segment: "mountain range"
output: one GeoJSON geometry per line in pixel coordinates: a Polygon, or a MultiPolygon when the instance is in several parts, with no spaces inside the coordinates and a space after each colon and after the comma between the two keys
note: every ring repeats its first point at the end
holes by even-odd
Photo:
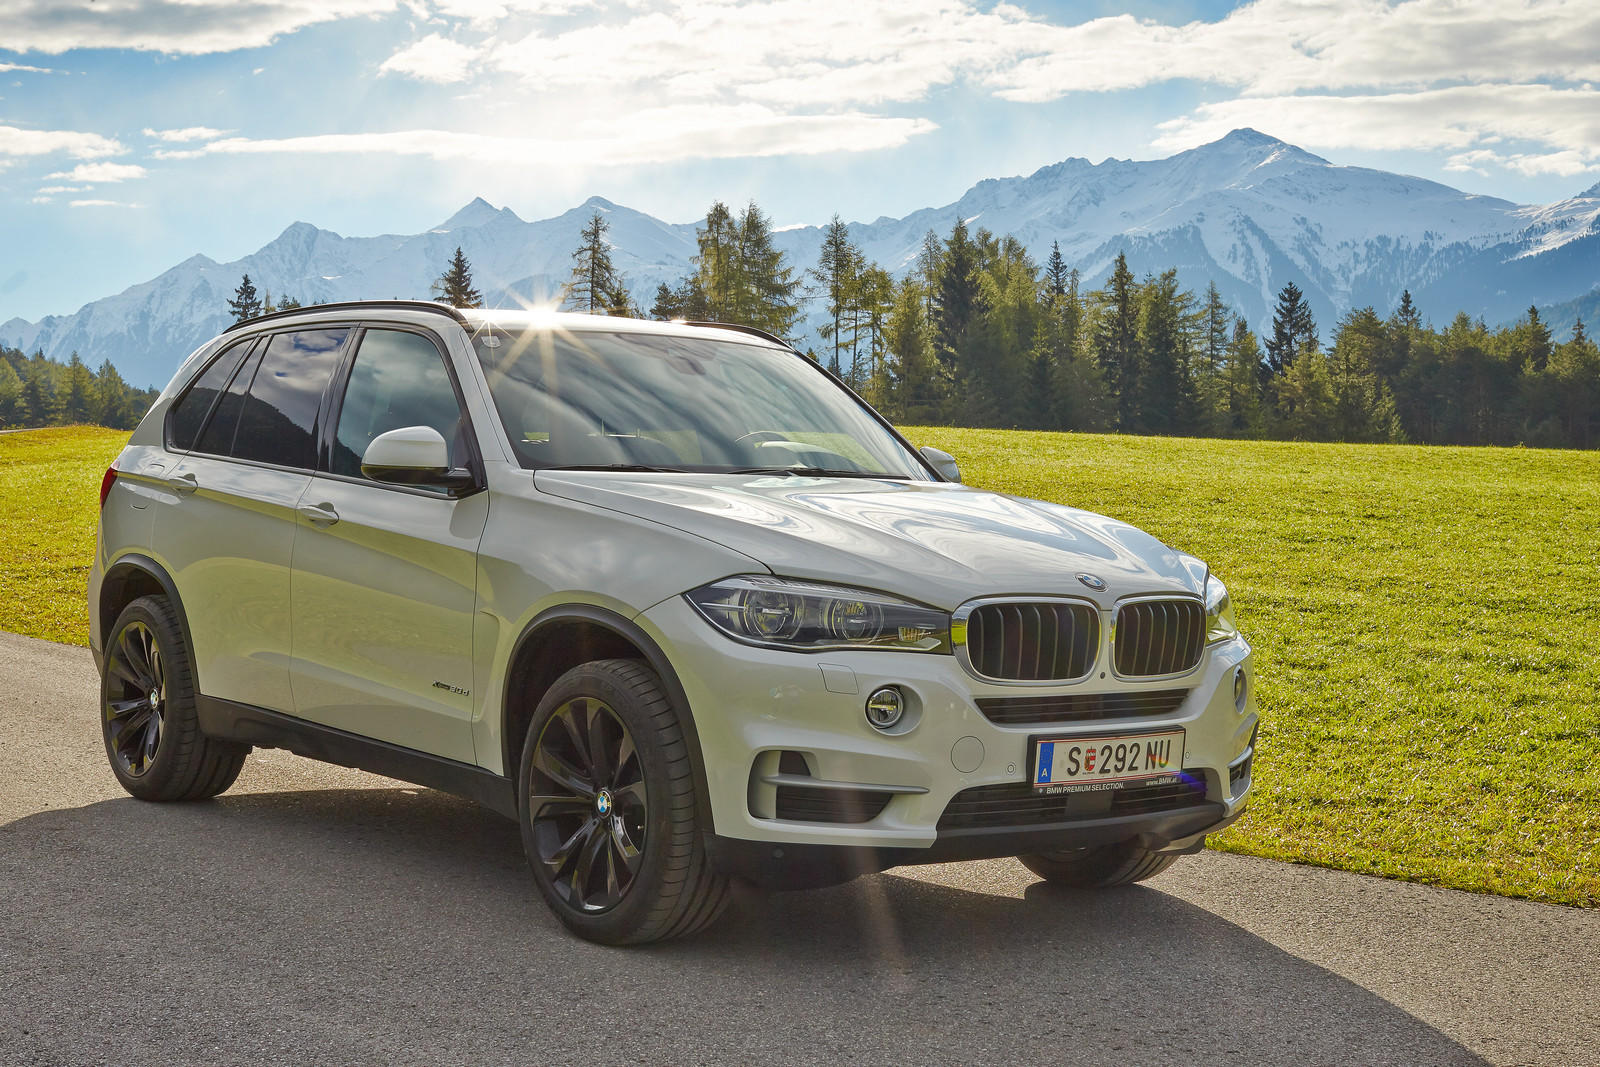
{"type": "MultiPolygon", "coordinates": [[[[898,275],[910,269],[926,232],[947,236],[956,219],[1020,239],[1041,263],[1055,242],[1089,288],[1100,284],[1120,250],[1138,275],[1177,267],[1182,284],[1199,289],[1214,280],[1226,299],[1258,329],[1268,324],[1277,292],[1290,281],[1305,292],[1326,337],[1344,310],[1370,304],[1386,315],[1407,288],[1424,315],[1442,323],[1461,310],[1492,323],[1513,319],[1533,304],[1553,307],[1549,316],[1559,330],[1595,302],[1600,283],[1600,184],[1556,204],[1519,205],[1414,177],[1334,163],[1255,130],[1241,129],[1208,144],[1156,161],[1066,159],[1028,176],[981,180],[954,203],[848,227],[866,256],[898,275]]],[[[298,221],[255,253],[225,264],[197,254],[149,281],[86,305],[74,314],[0,323],[0,341],[63,359],[75,350],[91,365],[109,357],[129,382],[163,384],[186,354],[229,324],[226,302],[247,272],[258,287],[308,303],[361,298],[425,297],[457,246],[463,248],[488,306],[513,306],[520,299],[553,295],[568,275],[581,228],[596,210],[606,215],[614,258],[641,305],[650,306],[657,283],[675,284],[691,269],[697,222],[673,224],[596,196],[559,216],[530,222],[478,199],[422,234],[347,237],[298,221]]],[[[816,263],[823,232],[817,225],[778,230],[775,241],[801,270],[816,263]]]]}

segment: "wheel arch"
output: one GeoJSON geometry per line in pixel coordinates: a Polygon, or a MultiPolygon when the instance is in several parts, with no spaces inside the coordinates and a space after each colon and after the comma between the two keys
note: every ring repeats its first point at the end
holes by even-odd
{"type": "Polygon", "coordinates": [[[176,613],[185,644],[192,649],[193,645],[184,605],[170,574],[155,560],[138,553],[129,553],[120,557],[107,570],[101,581],[98,604],[94,605],[101,635],[108,635],[122,611],[135,600],[145,595],[165,595],[176,613]]]}
{"type": "Polygon", "coordinates": [[[568,669],[593,660],[612,658],[642,658],[658,675],[679,716],[693,773],[696,802],[706,834],[714,831],[703,755],[692,707],[667,655],[647,632],[626,617],[608,609],[591,605],[566,605],[547,609],[530,620],[515,644],[508,663],[501,716],[501,747],[507,777],[516,782],[527,728],[544,693],[568,669]]]}

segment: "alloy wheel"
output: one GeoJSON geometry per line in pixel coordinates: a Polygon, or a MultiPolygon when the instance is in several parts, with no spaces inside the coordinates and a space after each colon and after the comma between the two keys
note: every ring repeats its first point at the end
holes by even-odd
{"type": "Polygon", "coordinates": [[[643,770],[631,733],[613,709],[597,698],[579,695],[557,707],[541,731],[533,754],[527,801],[538,859],[558,896],[570,907],[587,914],[607,911],[619,904],[637,879],[643,863],[648,806],[643,770]]]}
{"type": "Polygon", "coordinates": [[[152,630],[144,622],[134,621],[121,629],[108,651],[104,705],[105,725],[111,748],[123,772],[132,777],[140,777],[148,770],[158,751],[164,726],[164,706],[166,694],[165,666],[160,647],[152,630]]]}

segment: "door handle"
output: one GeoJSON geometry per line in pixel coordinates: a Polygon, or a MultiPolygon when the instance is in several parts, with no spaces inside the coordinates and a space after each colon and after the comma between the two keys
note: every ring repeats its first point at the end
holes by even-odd
{"type": "Polygon", "coordinates": [[[166,480],[169,487],[181,496],[194,492],[200,487],[197,477],[192,473],[186,472],[171,477],[166,480]]]}
{"type": "Polygon", "coordinates": [[[327,502],[315,505],[300,505],[297,509],[298,514],[309,521],[321,530],[338,522],[340,517],[332,504],[327,502]]]}

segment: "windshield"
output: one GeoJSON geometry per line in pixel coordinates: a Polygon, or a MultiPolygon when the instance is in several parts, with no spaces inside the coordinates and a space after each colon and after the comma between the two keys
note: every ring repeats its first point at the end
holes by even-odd
{"type": "Polygon", "coordinates": [[[484,331],[473,338],[497,410],[520,462],[525,468],[647,469],[702,472],[767,471],[926,479],[928,474],[909,451],[852,397],[799,356],[770,347],[722,340],[633,333],[534,329],[523,332],[484,331]]]}

